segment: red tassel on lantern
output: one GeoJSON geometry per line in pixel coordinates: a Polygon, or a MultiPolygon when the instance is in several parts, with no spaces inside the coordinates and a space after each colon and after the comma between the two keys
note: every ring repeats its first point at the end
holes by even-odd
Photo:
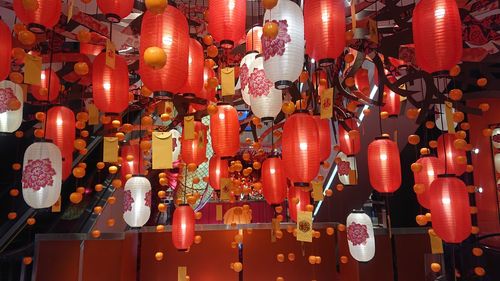
{"type": "Polygon", "coordinates": [[[262,28],[262,26],[255,26],[247,32],[246,39],[246,50],[247,52],[256,51],[260,53],[262,53],[262,43],[261,38],[263,33],[262,28]]]}
{"type": "Polygon", "coordinates": [[[304,4],[304,24],[306,44],[306,51],[311,57],[319,62],[320,66],[326,66],[332,64],[334,59],[340,55],[345,47],[345,5],[343,0],[334,0],[330,1],[316,0],[307,0],[304,4]]]}
{"type": "Polygon", "coordinates": [[[4,80],[9,75],[11,66],[12,39],[11,32],[8,26],[0,19],[0,42],[3,42],[0,45],[0,81],[4,80]]]}
{"type": "Polygon", "coordinates": [[[195,215],[193,210],[188,204],[184,204],[177,207],[174,212],[172,222],[172,240],[174,247],[180,251],[187,251],[194,242],[195,224],[195,215]]]}
{"type": "Polygon", "coordinates": [[[401,182],[401,175],[400,156],[398,147],[396,143],[387,137],[380,137],[368,145],[368,167],[370,183],[374,189],[381,193],[392,193],[399,189],[401,182]]]}
{"type": "Polygon", "coordinates": [[[209,9],[208,16],[208,31],[216,41],[220,42],[221,48],[231,48],[237,44],[245,36],[246,14],[246,0],[229,0],[225,1],[215,0],[209,0],[208,5],[209,9]]]}
{"type": "Polygon", "coordinates": [[[324,162],[325,161],[330,157],[332,144],[331,143],[331,139],[330,120],[328,119],[323,119],[322,120],[320,116],[314,116],[315,121],[318,128],[319,137],[320,155],[320,162],[324,162]]]}
{"type": "Polygon", "coordinates": [[[268,204],[273,205],[281,204],[284,200],[286,196],[286,191],[287,185],[285,172],[283,166],[282,160],[276,156],[272,156],[264,161],[262,165],[261,175],[262,181],[262,193],[268,204]]]}
{"type": "Polygon", "coordinates": [[[56,106],[48,109],[46,120],[46,131],[45,138],[52,141],[61,151],[63,159],[63,167],[62,176],[65,180],[71,173],[73,157],[75,134],[75,116],[72,110],[63,106],[56,106]]]}
{"type": "Polygon", "coordinates": [[[210,121],[210,132],[212,143],[212,147],[216,155],[223,157],[234,156],[238,151],[240,146],[239,137],[239,128],[238,114],[235,108],[227,104],[219,104],[217,113],[211,116],[210,121]]]}
{"type": "Polygon", "coordinates": [[[31,92],[34,98],[40,101],[48,101],[52,102],[58,98],[60,89],[61,89],[60,81],[56,73],[50,69],[46,69],[41,72],[41,85],[31,85],[31,92]],[[50,82],[50,91],[48,88],[50,82]]]}
{"type": "Polygon", "coordinates": [[[452,175],[439,175],[437,179],[433,181],[430,187],[430,208],[432,216],[432,226],[437,235],[443,240],[448,243],[459,243],[466,239],[471,234],[471,221],[469,199],[465,184],[459,179],[452,175]]]}
{"type": "MultiPolygon", "coordinates": [[[[350,136],[348,131],[339,123],[339,142],[340,150],[348,156],[356,155],[360,150],[361,146],[360,143],[360,139],[359,135],[350,136]]],[[[358,130],[358,125],[355,119],[350,118],[345,120],[345,124],[352,130],[358,130]]]]}
{"type": "Polygon", "coordinates": [[[290,186],[288,192],[289,213],[290,217],[293,221],[297,221],[297,215],[298,211],[306,211],[306,206],[311,203],[310,202],[310,192],[308,191],[304,191],[302,188],[294,186],[290,186]]]}
{"type": "Polygon", "coordinates": [[[43,33],[45,30],[45,28],[51,28],[57,24],[59,20],[61,13],[62,6],[60,0],[50,0],[36,1],[38,4],[38,8],[30,10],[25,8],[24,3],[23,5],[24,0],[13,0],[13,8],[17,17],[25,24],[28,25],[29,30],[35,33],[43,33]]]}
{"type": "Polygon", "coordinates": [[[105,15],[108,21],[113,23],[117,23],[130,14],[134,6],[134,0],[97,0],[97,4],[99,8],[105,15]]]}
{"type": "Polygon", "coordinates": [[[210,159],[209,164],[209,183],[212,187],[212,188],[216,190],[220,190],[221,186],[220,186],[222,177],[223,178],[229,178],[228,161],[224,159],[222,159],[222,158],[215,155],[210,159]]]}
{"type": "Polygon", "coordinates": [[[451,133],[445,133],[438,137],[438,148],[437,146],[438,157],[442,164],[445,169],[445,174],[454,174],[458,176],[462,175],[466,171],[467,163],[466,153],[465,150],[456,148],[454,142],[458,139],[456,135],[451,133]]]}
{"type": "Polygon", "coordinates": [[[203,75],[204,71],[204,57],[203,48],[197,40],[190,38],[189,41],[189,47],[188,70],[188,74],[187,79],[185,85],[178,92],[185,94],[200,96],[200,92],[201,92],[204,85],[203,75]]]}
{"type": "Polygon", "coordinates": [[[458,8],[455,0],[423,0],[418,2],[413,12],[412,27],[413,25],[413,37],[415,46],[416,60],[418,66],[423,70],[430,73],[441,71],[448,71],[462,59],[463,46],[462,37],[462,25],[458,8]]]}
{"type": "Polygon", "coordinates": [[[434,156],[424,156],[415,162],[421,164],[423,168],[418,172],[414,172],[414,180],[415,184],[423,184],[424,190],[421,194],[417,193],[417,199],[420,204],[424,207],[430,209],[430,194],[429,190],[432,183],[437,177],[440,174],[444,173],[444,168],[441,164],[438,158],[434,156]]]}
{"type": "Polygon", "coordinates": [[[181,156],[183,161],[188,164],[194,163],[198,166],[206,160],[206,147],[207,143],[206,138],[207,130],[206,126],[199,121],[195,121],[195,137],[191,140],[186,140],[183,136],[181,143],[181,156]]]}
{"type": "Polygon", "coordinates": [[[96,107],[101,111],[107,113],[121,113],[128,107],[129,95],[129,84],[128,67],[126,61],[121,56],[117,55],[115,57],[115,70],[106,65],[106,53],[102,53],[94,60],[92,73],[93,85],[93,97],[96,107]]]}

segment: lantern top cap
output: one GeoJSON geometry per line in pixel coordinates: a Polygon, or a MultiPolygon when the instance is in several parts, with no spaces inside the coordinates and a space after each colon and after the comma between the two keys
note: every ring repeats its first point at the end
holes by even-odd
{"type": "Polygon", "coordinates": [[[309,115],[309,111],[306,109],[298,109],[300,110],[296,110],[293,114],[305,113],[309,115]]]}
{"type": "Polygon", "coordinates": [[[185,203],[181,203],[183,204],[179,204],[179,207],[184,206],[189,206],[189,204],[185,203]]]}
{"type": "Polygon", "coordinates": [[[383,139],[387,140],[391,140],[390,139],[388,136],[384,135],[378,137],[376,137],[375,140],[385,140],[383,139]]]}
{"type": "MultiPolygon", "coordinates": [[[[245,56],[251,54],[255,53],[259,53],[258,51],[254,50],[252,50],[247,52],[246,51],[245,56]]],[[[260,54],[258,56],[260,55],[261,56],[260,54]]]]}
{"type": "Polygon", "coordinates": [[[436,177],[440,178],[457,178],[455,174],[441,174],[436,177]]]}
{"type": "Polygon", "coordinates": [[[364,215],[365,211],[361,209],[353,209],[351,213],[359,214],[363,213],[364,215]]]}
{"type": "Polygon", "coordinates": [[[146,178],[146,176],[141,174],[133,174],[132,177],[141,177],[146,178]]]}

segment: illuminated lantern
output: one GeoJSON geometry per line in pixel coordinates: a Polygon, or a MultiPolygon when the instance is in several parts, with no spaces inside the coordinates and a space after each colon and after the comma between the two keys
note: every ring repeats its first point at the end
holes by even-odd
{"type": "Polygon", "coordinates": [[[387,137],[380,137],[368,145],[368,157],[367,157],[370,182],[371,186],[380,193],[392,193],[399,189],[402,180],[401,175],[400,157],[399,150],[397,143],[391,140],[387,137]]]}
{"type": "Polygon", "coordinates": [[[149,219],[151,212],[151,205],[152,201],[150,181],[144,176],[139,175],[135,175],[128,179],[124,187],[123,198],[123,220],[131,227],[141,227],[146,224],[149,219]]]}
{"type": "Polygon", "coordinates": [[[498,128],[493,129],[491,139],[492,137],[492,141],[493,147],[497,148],[495,149],[500,149],[500,127],[496,127],[498,128]]]}
{"type": "Polygon", "coordinates": [[[186,140],[183,136],[181,144],[181,157],[184,162],[188,164],[194,163],[198,166],[206,160],[207,133],[207,127],[199,121],[195,121],[195,134],[194,139],[186,140]]]}
{"type": "Polygon", "coordinates": [[[189,32],[187,20],[183,14],[177,9],[169,5],[163,14],[157,14],[147,11],[144,14],[141,27],[140,56],[139,54],[140,62],[139,67],[141,78],[147,88],[154,92],[156,97],[171,98],[172,95],[176,93],[185,85],[188,74],[189,40],[189,32]],[[163,49],[167,57],[166,65],[160,69],[154,69],[146,65],[143,57],[145,50],[150,47],[159,47],[163,49]]]}
{"type": "Polygon", "coordinates": [[[226,159],[222,159],[222,158],[215,155],[210,159],[209,164],[209,183],[214,190],[220,190],[221,186],[221,179],[224,178],[229,178],[228,162],[226,159]]]}
{"type": "Polygon", "coordinates": [[[342,152],[338,152],[337,157],[341,160],[337,164],[337,174],[338,172],[340,182],[344,185],[356,185],[358,182],[358,177],[357,164],[355,156],[348,156],[342,152]]]}
{"type": "Polygon", "coordinates": [[[63,164],[62,177],[64,181],[71,173],[73,159],[73,155],[75,135],[75,116],[72,110],[63,106],[56,106],[48,109],[46,120],[46,133],[45,138],[52,141],[56,145],[58,146],[61,152],[63,159],[62,166],[63,164]]]}
{"type": "Polygon", "coordinates": [[[350,253],[352,257],[356,260],[360,262],[368,262],[374,257],[375,253],[375,240],[373,226],[371,218],[367,215],[362,211],[354,211],[347,217],[346,226],[347,237],[349,248],[350,253]]]}
{"type": "Polygon", "coordinates": [[[139,157],[143,157],[141,151],[139,144],[125,144],[120,147],[120,155],[124,161],[121,164],[121,170],[120,168],[122,182],[126,182],[127,178],[127,175],[143,174],[145,170],[144,165],[143,166],[144,161],[139,157]],[[139,161],[141,164],[140,166],[139,161]]]}
{"type": "Polygon", "coordinates": [[[316,123],[313,117],[307,113],[299,111],[291,116],[285,123],[282,136],[282,158],[285,166],[285,170],[289,179],[297,186],[309,187],[309,182],[315,178],[319,171],[320,161],[319,135],[316,123]]]}
{"type": "Polygon", "coordinates": [[[62,158],[61,153],[58,147],[52,143],[48,142],[36,142],[29,146],[25,151],[23,163],[22,186],[23,197],[26,203],[31,207],[37,209],[48,208],[55,204],[58,200],[61,192],[62,174],[62,158]]]}
{"type": "MultiPolygon", "coordinates": [[[[348,130],[341,123],[338,127],[339,140],[339,144],[340,150],[348,156],[357,154],[360,150],[361,147],[359,134],[350,136],[348,130]]],[[[355,119],[351,118],[345,120],[345,124],[352,130],[358,130],[358,125],[355,119]]]]}
{"type": "Polygon", "coordinates": [[[96,107],[101,111],[107,113],[121,113],[128,107],[129,95],[129,84],[128,67],[126,62],[121,56],[117,55],[115,57],[115,68],[113,69],[106,65],[106,53],[102,53],[94,59],[92,75],[93,87],[93,99],[96,107]]]}
{"type": "Polygon", "coordinates": [[[282,105],[282,91],[275,88],[272,82],[267,78],[263,68],[263,56],[257,55],[253,63],[251,74],[249,75],[248,84],[251,108],[254,115],[264,121],[274,120],[275,117],[280,113],[282,105]]]}
{"type": "Polygon", "coordinates": [[[264,17],[264,24],[269,21],[277,21],[279,29],[278,35],[274,38],[262,36],[262,43],[264,59],[264,68],[267,78],[272,81],[277,89],[284,89],[289,87],[294,81],[298,79],[302,71],[303,63],[305,41],[304,40],[304,20],[302,10],[297,4],[289,0],[280,0],[277,5],[271,10],[266,10],[264,17]]]}
{"type": "Polygon", "coordinates": [[[61,89],[60,81],[56,73],[50,69],[46,69],[41,72],[41,85],[31,85],[31,92],[35,99],[39,101],[50,101],[50,102],[54,101],[58,98],[60,89],[61,89]]]}
{"type": "Polygon", "coordinates": [[[0,81],[5,80],[10,72],[11,64],[12,37],[11,32],[8,26],[0,19],[0,42],[3,42],[0,46],[0,81]]]}
{"type": "Polygon", "coordinates": [[[172,240],[174,247],[180,251],[187,251],[194,242],[195,224],[195,215],[193,210],[190,206],[186,204],[182,204],[176,208],[173,215],[172,224],[172,240]]]}
{"type": "Polygon", "coordinates": [[[320,153],[320,161],[323,162],[327,160],[330,157],[332,144],[331,142],[331,138],[330,119],[321,119],[320,115],[316,115],[315,114],[314,119],[318,128],[319,137],[320,153]]]}
{"type": "Polygon", "coordinates": [[[432,226],[437,235],[443,240],[448,243],[459,243],[466,239],[470,234],[471,230],[471,221],[469,199],[465,184],[453,175],[446,174],[438,175],[437,179],[433,181],[430,187],[430,208],[432,216],[432,226]]]}
{"type": "Polygon", "coordinates": [[[304,2],[304,22],[306,46],[306,51],[309,56],[319,62],[320,66],[324,66],[332,64],[334,59],[341,54],[345,47],[345,5],[343,0],[324,1],[320,0],[309,0],[304,2]]]}
{"type": "Polygon", "coordinates": [[[243,58],[240,63],[240,69],[239,82],[241,87],[241,91],[242,97],[244,101],[247,105],[252,105],[250,104],[249,83],[249,78],[253,71],[254,62],[256,57],[259,54],[255,52],[248,52],[243,58]]]}
{"type": "Polygon", "coordinates": [[[19,128],[22,123],[23,117],[23,106],[24,102],[23,91],[19,85],[14,83],[10,81],[5,80],[0,82],[0,132],[11,133],[15,131],[19,128]],[[9,108],[9,104],[16,100],[20,104],[19,108],[14,110],[11,108],[9,108]]]}
{"type": "Polygon", "coordinates": [[[221,103],[217,105],[218,110],[216,114],[212,115],[210,119],[210,132],[212,143],[212,147],[214,151],[218,156],[223,157],[234,156],[238,152],[240,144],[239,135],[239,128],[238,114],[235,108],[230,105],[221,103]]]}
{"type": "Polygon", "coordinates": [[[246,14],[246,0],[229,0],[225,1],[213,0],[209,0],[208,3],[209,10],[208,17],[208,31],[216,41],[220,42],[221,48],[231,48],[239,43],[240,40],[245,36],[246,14]]]}
{"type": "Polygon", "coordinates": [[[195,39],[191,38],[189,40],[189,46],[188,69],[188,74],[186,82],[179,92],[186,94],[199,96],[202,89],[204,85],[203,75],[204,67],[204,57],[203,48],[199,42],[195,39]]]}
{"type": "MultiPolygon", "coordinates": [[[[435,124],[438,129],[442,131],[448,131],[448,119],[446,115],[446,109],[447,105],[443,104],[436,104],[434,108],[435,114],[435,124]]],[[[455,129],[458,124],[452,120],[449,120],[454,123],[453,124],[453,125],[455,129]]],[[[451,106],[451,114],[455,113],[455,109],[451,106]]]]}
{"type": "Polygon", "coordinates": [[[297,213],[300,211],[306,211],[306,206],[311,203],[310,202],[310,192],[306,191],[299,187],[294,186],[290,186],[288,190],[289,217],[294,221],[298,220],[297,219],[297,213]]]}
{"type": "MultiPolygon", "coordinates": [[[[392,91],[387,87],[385,87],[384,92],[384,104],[381,110],[383,112],[387,112],[390,118],[391,117],[398,117],[400,112],[401,105],[400,96],[392,91]]],[[[395,81],[393,80],[393,78],[391,82],[395,81]]]]}
{"type": "Polygon", "coordinates": [[[283,165],[282,160],[276,156],[271,156],[264,161],[262,165],[261,173],[262,183],[262,193],[268,204],[273,205],[281,204],[284,200],[286,196],[286,192],[287,186],[286,177],[283,165]]]}
{"type": "Polygon", "coordinates": [[[441,163],[445,169],[445,174],[454,174],[458,176],[462,175],[466,170],[467,165],[466,158],[466,154],[465,150],[456,148],[454,142],[458,137],[454,134],[450,133],[445,133],[438,137],[438,145],[437,149],[438,157],[441,163]]]}
{"type": "Polygon", "coordinates": [[[113,23],[117,23],[121,20],[126,17],[131,13],[134,6],[134,0],[97,0],[98,7],[105,15],[108,21],[113,23]]]}
{"type": "Polygon", "coordinates": [[[432,183],[437,177],[440,174],[444,173],[444,169],[440,162],[438,158],[434,156],[426,155],[416,161],[416,163],[421,164],[423,168],[418,172],[414,172],[414,180],[415,184],[422,184],[424,188],[423,193],[417,193],[417,199],[421,206],[430,209],[430,194],[429,190],[432,183]]]}
{"type": "Polygon", "coordinates": [[[57,24],[59,20],[61,13],[62,8],[60,0],[37,0],[38,8],[32,10],[25,8],[24,4],[25,0],[13,0],[13,8],[16,15],[23,23],[27,25],[29,30],[35,33],[43,33],[46,28],[51,28],[57,24]]]}
{"type": "Polygon", "coordinates": [[[200,98],[202,98],[208,101],[211,101],[215,99],[216,90],[217,89],[208,87],[208,80],[211,78],[215,77],[215,71],[211,68],[205,66],[203,70],[203,77],[204,85],[201,91],[200,98]]]}
{"type": "Polygon", "coordinates": [[[463,46],[462,37],[462,25],[458,8],[455,0],[423,0],[418,2],[413,12],[413,18],[412,23],[417,65],[423,70],[429,73],[441,71],[448,71],[462,59],[463,46]]]}
{"type": "Polygon", "coordinates": [[[247,53],[253,51],[257,51],[258,53],[262,53],[262,45],[261,38],[263,33],[262,31],[262,27],[260,26],[254,26],[254,27],[250,29],[247,33],[246,38],[246,49],[247,53]]]}

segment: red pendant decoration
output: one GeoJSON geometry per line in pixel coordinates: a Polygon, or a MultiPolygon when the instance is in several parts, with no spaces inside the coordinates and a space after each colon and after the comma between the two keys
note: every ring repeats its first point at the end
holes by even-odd
{"type": "Polygon", "coordinates": [[[246,38],[246,49],[247,53],[253,51],[257,51],[258,53],[262,53],[262,43],[261,38],[263,33],[262,26],[254,26],[254,27],[250,29],[247,33],[246,38]]]}
{"type": "Polygon", "coordinates": [[[24,4],[25,0],[13,0],[13,8],[17,17],[25,24],[28,25],[29,30],[35,33],[43,33],[46,28],[51,28],[55,26],[58,22],[61,14],[62,6],[60,0],[37,0],[37,7],[34,9],[27,9],[24,4]]]}
{"type": "Polygon", "coordinates": [[[96,107],[101,111],[107,113],[121,113],[128,107],[129,97],[129,84],[128,67],[124,58],[118,55],[115,56],[115,68],[113,69],[106,65],[106,53],[102,53],[94,60],[92,73],[93,89],[93,97],[96,107]]]}
{"type": "Polygon", "coordinates": [[[297,215],[298,211],[306,211],[306,206],[311,203],[310,202],[310,192],[306,191],[299,187],[294,186],[290,186],[288,192],[289,215],[290,217],[293,221],[297,221],[297,215]]]}
{"type": "Polygon", "coordinates": [[[63,159],[62,166],[62,177],[64,181],[71,173],[73,157],[75,134],[75,116],[72,110],[63,106],[56,106],[48,109],[46,120],[46,133],[45,138],[53,142],[53,143],[60,148],[63,159]]]}
{"type": "Polygon", "coordinates": [[[445,133],[438,137],[438,145],[437,149],[438,157],[442,164],[445,169],[444,173],[449,174],[454,174],[457,176],[461,175],[466,171],[467,163],[466,153],[464,149],[460,149],[456,148],[454,142],[458,139],[456,135],[451,133],[445,133]]]}
{"type": "Polygon", "coordinates": [[[172,222],[172,240],[174,247],[180,251],[187,251],[194,242],[195,224],[195,215],[193,210],[188,204],[184,204],[177,207],[174,212],[172,222]]]}
{"type": "MultiPolygon", "coordinates": [[[[354,155],[359,152],[361,147],[359,134],[355,135],[349,135],[349,131],[341,124],[339,124],[338,128],[339,138],[339,142],[340,150],[348,156],[354,155]]],[[[354,130],[359,130],[358,125],[355,119],[351,118],[345,120],[345,124],[349,127],[351,131],[354,130]]]]}
{"type": "Polygon", "coordinates": [[[444,168],[441,164],[438,158],[434,156],[424,156],[415,162],[421,164],[423,168],[418,172],[414,172],[414,181],[416,185],[419,184],[424,185],[420,188],[423,188],[423,192],[417,194],[417,199],[420,205],[428,209],[430,208],[430,191],[429,193],[430,186],[435,179],[437,179],[437,176],[444,173],[444,168]]]}
{"type": "Polygon", "coordinates": [[[209,164],[209,183],[212,188],[216,190],[220,190],[221,186],[221,179],[224,178],[229,178],[228,161],[224,159],[222,159],[222,158],[215,155],[210,159],[209,164]]]}
{"type": "Polygon", "coordinates": [[[4,80],[9,75],[11,67],[11,61],[12,41],[12,37],[11,32],[8,26],[0,18],[0,42],[3,42],[0,46],[0,81],[4,80]]]}
{"type": "Polygon", "coordinates": [[[184,136],[183,136],[181,144],[181,155],[183,162],[188,164],[193,163],[198,166],[206,160],[206,153],[207,139],[206,141],[207,134],[207,130],[206,126],[199,121],[195,121],[195,134],[194,139],[186,140],[184,136]]]}
{"type": "Polygon", "coordinates": [[[239,130],[240,130],[237,110],[229,104],[220,104],[217,106],[218,110],[210,119],[210,132],[212,143],[212,147],[216,155],[223,157],[234,156],[238,152],[240,147],[239,130]]]}
{"type": "Polygon", "coordinates": [[[190,38],[189,41],[189,46],[188,69],[188,74],[186,82],[182,88],[178,92],[185,94],[200,96],[200,92],[201,92],[204,85],[204,57],[203,48],[197,40],[190,38]]]}
{"type": "Polygon", "coordinates": [[[54,101],[58,98],[61,87],[59,78],[55,72],[50,69],[46,69],[41,72],[41,85],[31,85],[30,89],[33,96],[36,100],[41,101],[50,101],[50,102],[54,101]]]}
{"type": "Polygon", "coordinates": [[[402,180],[401,175],[400,157],[399,150],[397,143],[391,140],[387,137],[380,137],[368,145],[368,156],[367,158],[370,183],[374,189],[381,193],[392,193],[399,189],[402,180]]]}
{"type": "Polygon", "coordinates": [[[208,32],[212,35],[215,40],[219,42],[222,48],[231,48],[239,43],[240,40],[245,36],[246,14],[246,6],[247,4],[245,0],[229,0],[225,1],[215,0],[209,0],[208,3],[209,10],[208,15],[208,32]]]}
{"type": "Polygon", "coordinates": [[[314,116],[314,119],[318,128],[319,137],[320,155],[320,162],[324,162],[325,161],[330,157],[332,145],[331,142],[331,138],[330,119],[321,119],[320,116],[314,116]]]}
{"type": "Polygon", "coordinates": [[[273,156],[265,160],[262,165],[261,175],[262,181],[262,193],[268,204],[273,205],[281,204],[284,200],[286,196],[286,192],[287,186],[286,177],[283,164],[281,159],[275,156],[273,156]]]}
{"type": "Polygon", "coordinates": [[[99,8],[106,17],[109,22],[116,23],[120,22],[124,18],[128,16],[131,12],[134,6],[134,0],[97,0],[97,4],[99,8]]]}

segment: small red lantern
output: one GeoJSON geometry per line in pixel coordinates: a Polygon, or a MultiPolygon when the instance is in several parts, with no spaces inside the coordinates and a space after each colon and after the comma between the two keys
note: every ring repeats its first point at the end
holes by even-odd
{"type": "Polygon", "coordinates": [[[424,207],[430,209],[430,194],[429,190],[432,183],[437,177],[438,175],[443,173],[444,169],[437,157],[427,155],[417,160],[416,163],[421,164],[423,168],[418,172],[414,172],[414,180],[415,184],[423,184],[424,190],[421,194],[417,193],[417,199],[420,204],[424,207]]]}
{"type": "MultiPolygon", "coordinates": [[[[387,87],[385,87],[384,90],[384,104],[381,110],[383,112],[387,112],[389,117],[399,117],[401,105],[400,96],[392,91],[387,87]]],[[[395,79],[393,78],[389,78],[390,83],[395,81],[395,79]]]]}
{"type": "Polygon", "coordinates": [[[120,22],[124,18],[128,16],[131,12],[134,6],[134,0],[97,0],[97,4],[99,8],[103,13],[106,17],[109,22],[116,23],[120,22]]]}
{"type": "Polygon", "coordinates": [[[289,215],[290,217],[293,221],[297,221],[297,213],[300,211],[306,211],[306,206],[310,204],[310,192],[306,191],[299,187],[294,186],[290,186],[288,192],[289,215]]]}
{"type": "Polygon", "coordinates": [[[237,44],[245,36],[246,14],[246,0],[230,0],[226,1],[212,0],[208,0],[208,7],[210,7],[208,14],[208,30],[215,40],[219,42],[222,48],[231,48],[237,44]]]}
{"type": "Polygon", "coordinates": [[[451,133],[445,133],[438,137],[438,148],[437,146],[438,157],[441,163],[445,169],[445,174],[454,174],[457,176],[461,175],[466,171],[467,163],[466,153],[464,149],[459,149],[455,147],[454,142],[458,139],[456,135],[451,133]]]}
{"type": "Polygon", "coordinates": [[[323,162],[327,160],[330,157],[332,144],[331,143],[331,137],[330,120],[328,119],[323,119],[322,120],[320,116],[314,116],[315,121],[318,128],[319,137],[320,153],[320,161],[323,162]]]}
{"type": "Polygon", "coordinates": [[[12,37],[11,32],[8,26],[0,19],[0,42],[3,42],[0,46],[0,81],[4,80],[8,76],[9,72],[10,74],[11,64],[12,37]]]}
{"type": "Polygon", "coordinates": [[[35,9],[27,9],[24,4],[25,0],[13,0],[13,8],[17,17],[25,24],[28,25],[29,30],[35,33],[43,33],[46,28],[51,28],[57,24],[59,20],[61,14],[62,6],[60,0],[37,0],[38,7],[35,9]]]}
{"type": "Polygon", "coordinates": [[[262,53],[262,45],[261,38],[263,33],[262,28],[262,26],[255,26],[247,32],[246,39],[246,50],[247,52],[256,51],[260,53],[262,53]]]}
{"type": "Polygon", "coordinates": [[[126,181],[127,175],[139,175],[143,174],[144,170],[143,164],[139,168],[139,163],[144,163],[145,162],[139,159],[142,155],[141,150],[139,144],[128,144],[121,146],[120,151],[121,151],[120,156],[123,158],[120,171],[122,176],[121,178],[124,184],[126,181]]]}
{"type": "Polygon", "coordinates": [[[268,204],[273,205],[281,204],[284,200],[286,196],[286,190],[287,186],[286,177],[283,165],[282,160],[276,156],[272,156],[264,161],[262,167],[261,175],[262,179],[262,193],[268,204]]]}
{"type": "Polygon", "coordinates": [[[210,159],[209,164],[209,183],[212,187],[212,188],[216,190],[220,190],[221,186],[221,179],[224,178],[229,178],[228,162],[226,159],[222,159],[222,158],[215,155],[210,159]]]}
{"type": "Polygon", "coordinates": [[[201,110],[205,109],[209,101],[215,101],[216,89],[214,88],[210,88],[208,85],[208,79],[214,77],[215,77],[215,73],[213,69],[206,66],[205,66],[203,70],[203,86],[198,96],[199,97],[205,100],[204,104],[198,104],[192,103],[193,108],[197,110],[201,110]]]}
{"type": "Polygon", "coordinates": [[[206,149],[207,143],[206,139],[207,135],[207,130],[206,126],[199,121],[195,121],[195,134],[194,139],[188,140],[183,136],[181,144],[181,156],[183,161],[188,164],[193,163],[199,165],[206,160],[206,149]]]}
{"type": "Polygon", "coordinates": [[[223,157],[234,156],[238,151],[240,146],[239,133],[240,128],[239,125],[238,114],[235,108],[228,104],[223,104],[221,103],[217,106],[218,112],[211,116],[210,121],[210,132],[212,143],[212,147],[216,155],[223,157]]]}
{"type": "Polygon", "coordinates": [[[115,57],[115,68],[113,69],[106,65],[106,53],[102,53],[94,59],[92,75],[93,83],[93,97],[95,105],[100,111],[108,113],[121,113],[128,107],[129,95],[129,84],[128,67],[126,61],[121,56],[117,55],[115,57]]]}
{"type": "Polygon", "coordinates": [[[52,102],[58,98],[60,89],[61,89],[60,81],[56,73],[50,69],[46,69],[41,72],[41,85],[31,85],[31,92],[34,98],[40,101],[48,101],[52,102]],[[48,88],[50,84],[50,89],[48,88]]]}
{"type": "Polygon", "coordinates": [[[183,94],[200,96],[200,92],[201,92],[204,85],[204,73],[203,75],[204,67],[204,57],[203,48],[197,40],[190,38],[189,41],[189,47],[188,70],[188,74],[187,79],[185,85],[178,91],[183,94]]]}
{"type": "MultiPolygon", "coordinates": [[[[356,155],[360,150],[361,147],[359,135],[349,135],[349,131],[341,124],[339,124],[339,142],[340,150],[348,156],[356,155]]],[[[345,125],[349,127],[351,131],[354,130],[359,130],[358,125],[355,119],[351,118],[345,120],[345,125]]]]}
{"type": "Polygon", "coordinates": [[[63,106],[56,106],[48,109],[46,120],[46,133],[45,138],[52,141],[61,151],[63,159],[63,167],[62,176],[65,180],[71,173],[73,157],[75,134],[75,116],[72,110],[63,106]]]}
{"type": "Polygon", "coordinates": [[[172,224],[172,240],[174,247],[180,251],[187,251],[194,242],[195,226],[195,215],[193,210],[190,206],[186,204],[182,204],[176,208],[173,215],[172,224]]]}
{"type": "Polygon", "coordinates": [[[400,155],[397,143],[391,140],[387,137],[380,137],[368,145],[368,167],[370,183],[374,189],[381,193],[392,193],[399,189],[402,180],[401,176],[400,155]]]}

